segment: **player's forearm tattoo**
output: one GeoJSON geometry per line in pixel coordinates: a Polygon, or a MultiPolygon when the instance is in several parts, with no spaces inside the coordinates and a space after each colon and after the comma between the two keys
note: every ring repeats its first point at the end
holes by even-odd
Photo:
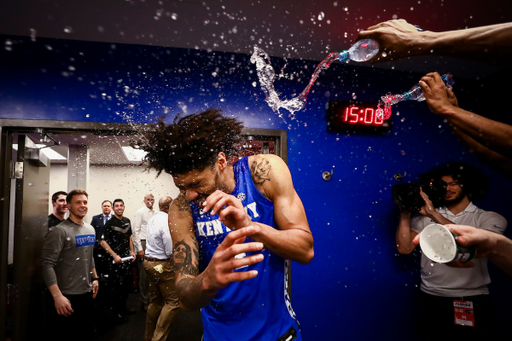
{"type": "Polygon", "coordinates": [[[254,161],[251,167],[251,174],[252,172],[254,182],[258,185],[262,185],[266,180],[270,181],[271,180],[269,176],[269,175],[271,168],[269,161],[263,158],[260,162],[254,161]]]}
{"type": "MultiPolygon", "coordinates": [[[[174,243],[174,250],[173,255],[176,272],[183,276],[188,275],[196,277],[199,273],[197,261],[194,261],[192,257],[192,247],[183,240],[174,243]]],[[[197,242],[194,238],[194,249],[193,251],[196,257],[195,259],[197,260],[199,256],[197,248],[198,248],[197,242]]]]}
{"type": "Polygon", "coordinates": [[[197,267],[198,266],[190,265],[189,266],[185,266],[180,269],[180,275],[184,276],[187,275],[193,276],[196,277],[199,275],[199,271],[197,267]]]}
{"type": "Polygon", "coordinates": [[[193,240],[195,248],[193,250],[195,257],[196,260],[199,261],[199,247],[198,242],[196,238],[193,239],[193,240]]]}

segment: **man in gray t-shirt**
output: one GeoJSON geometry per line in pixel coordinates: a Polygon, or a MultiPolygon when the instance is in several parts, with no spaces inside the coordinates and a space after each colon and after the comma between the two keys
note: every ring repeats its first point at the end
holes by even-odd
{"type": "MultiPolygon", "coordinates": [[[[494,331],[494,311],[487,286],[490,282],[486,258],[473,259],[474,267],[465,267],[457,261],[446,264],[435,263],[422,254],[421,263],[421,290],[418,301],[418,320],[420,340],[429,340],[443,334],[443,339],[454,337],[472,340],[484,337],[492,339],[494,331]]],[[[416,246],[412,241],[425,227],[433,223],[469,225],[501,234],[506,230],[507,221],[497,213],[480,209],[471,202],[470,198],[477,194],[474,184],[483,181],[482,177],[474,179],[471,175],[474,171],[471,166],[453,163],[438,168],[428,173],[433,180],[443,180],[446,184],[446,193],[444,197],[444,206],[436,209],[427,195],[421,192],[425,204],[413,218],[409,212],[401,212],[396,237],[398,251],[402,254],[410,254],[416,246]]]]}
{"type": "Polygon", "coordinates": [[[54,301],[55,309],[51,309],[52,313],[51,320],[51,335],[58,340],[89,340],[93,335],[92,309],[93,305],[92,299],[96,297],[98,290],[98,280],[93,257],[93,249],[95,241],[95,231],[93,227],[83,221],[87,211],[88,194],[82,190],[73,190],[67,196],[70,217],[48,232],[45,238],[41,258],[42,275],[54,301]]]}

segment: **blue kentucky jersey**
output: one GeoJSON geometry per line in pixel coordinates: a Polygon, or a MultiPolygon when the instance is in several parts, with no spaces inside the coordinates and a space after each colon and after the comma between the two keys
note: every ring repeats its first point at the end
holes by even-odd
{"type": "MultiPolygon", "coordinates": [[[[204,341],[234,340],[238,341],[259,340],[301,340],[298,325],[290,301],[287,290],[288,262],[267,250],[263,249],[264,260],[256,264],[234,270],[241,271],[257,270],[258,274],[255,278],[241,282],[232,283],[225,288],[220,290],[210,305],[202,309],[202,317],[204,329],[204,341]]],[[[233,165],[236,183],[234,191],[230,194],[240,199],[247,213],[253,221],[262,223],[276,228],[274,221],[274,210],[273,205],[254,185],[248,163],[248,158],[243,158],[233,165]]],[[[204,215],[194,202],[190,202],[200,251],[200,266],[202,271],[207,266],[218,246],[231,230],[218,220],[218,215],[212,216],[208,212],[204,215]]],[[[237,255],[237,257],[246,257],[254,253],[237,255]]],[[[248,237],[245,242],[253,242],[248,237]]]]}

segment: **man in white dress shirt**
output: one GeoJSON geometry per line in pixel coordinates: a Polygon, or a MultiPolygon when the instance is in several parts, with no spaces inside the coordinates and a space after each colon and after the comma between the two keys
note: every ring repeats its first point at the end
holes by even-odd
{"type": "Polygon", "coordinates": [[[148,221],[146,238],[147,246],[144,261],[144,267],[147,273],[147,277],[149,281],[149,305],[147,311],[145,333],[144,339],[153,341],[166,340],[173,322],[179,310],[179,304],[175,286],[175,276],[174,263],[172,259],[173,253],[173,244],[168,225],[168,212],[173,198],[164,195],[159,201],[159,212],[148,221]]]}
{"type": "Polygon", "coordinates": [[[157,213],[153,208],[155,199],[151,193],[147,193],[144,197],[143,201],[145,205],[141,208],[137,210],[134,216],[133,231],[133,242],[136,249],[138,261],[137,264],[139,271],[139,286],[143,308],[146,310],[148,303],[148,283],[144,269],[143,263],[146,247],[146,230],[149,220],[157,213]]]}

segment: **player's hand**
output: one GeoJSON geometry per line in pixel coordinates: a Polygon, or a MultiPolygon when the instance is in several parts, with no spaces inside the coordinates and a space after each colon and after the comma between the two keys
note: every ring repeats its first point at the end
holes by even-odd
{"type": "Polygon", "coordinates": [[[219,220],[232,230],[237,230],[252,225],[252,223],[243,206],[241,201],[237,198],[217,189],[215,192],[208,196],[202,205],[204,213],[210,211],[211,215],[219,214],[219,220]]]}
{"type": "MultiPolygon", "coordinates": [[[[463,262],[459,260],[456,260],[451,262],[445,263],[444,264],[450,267],[457,268],[470,268],[475,266],[475,263],[471,262],[472,261],[463,262]]],[[[412,241],[413,245],[419,245],[421,233],[418,233],[412,241]]],[[[459,226],[457,225],[449,224],[443,225],[454,232],[450,227],[459,226]]],[[[435,264],[437,262],[431,261],[435,264]]],[[[457,241],[459,241],[458,238],[457,241]]]]}
{"type": "Polygon", "coordinates": [[[58,314],[64,316],[69,316],[74,312],[71,306],[71,305],[70,301],[63,295],[61,295],[56,298],[54,298],[55,303],[55,307],[58,314]]]}
{"type": "Polygon", "coordinates": [[[131,249],[130,254],[133,258],[131,261],[132,263],[136,261],[137,258],[134,251],[132,250],[131,249]]]}
{"type": "Polygon", "coordinates": [[[439,73],[433,72],[426,75],[422,77],[419,83],[422,88],[427,104],[432,112],[436,114],[443,114],[449,112],[453,107],[457,107],[458,105],[457,99],[452,91],[448,92],[446,86],[439,73]]]}
{"type": "Polygon", "coordinates": [[[252,265],[262,261],[264,256],[260,253],[240,258],[235,258],[235,256],[242,254],[259,251],[263,249],[263,244],[258,242],[244,243],[246,237],[254,233],[254,229],[252,226],[244,228],[228,233],[225,239],[217,248],[210,262],[205,270],[201,275],[203,278],[202,284],[205,291],[214,294],[219,290],[234,282],[238,282],[254,278],[258,275],[258,271],[254,270],[236,272],[233,270],[243,267],[252,265]]]}
{"type": "Polygon", "coordinates": [[[471,226],[448,224],[444,226],[446,226],[449,230],[458,235],[456,239],[459,244],[463,246],[475,245],[477,253],[475,258],[479,258],[486,257],[491,253],[492,253],[494,248],[497,244],[499,235],[494,232],[488,230],[480,229],[471,226]]]}
{"type": "Polygon", "coordinates": [[[417,31],[419,30],[414,26],[402,19],[391,20],[374,25],[359,33],[356,40],[367,39],[374,39],[379,45],[379,53],[370,60],[372,63],[385,61],[396,60],[405,57],[410,56],[412,51],[418,48],[417,42],[422,40],[422,33],[417,31]]]}
{"type": "Polygon", "coordinates": [[[459,107],[458,103],[458,99],[456,97],[454,93],[451,89],[447,88],[446,87],[447,98],[448,100],[453,106],[458,107],[459,107]]]}

